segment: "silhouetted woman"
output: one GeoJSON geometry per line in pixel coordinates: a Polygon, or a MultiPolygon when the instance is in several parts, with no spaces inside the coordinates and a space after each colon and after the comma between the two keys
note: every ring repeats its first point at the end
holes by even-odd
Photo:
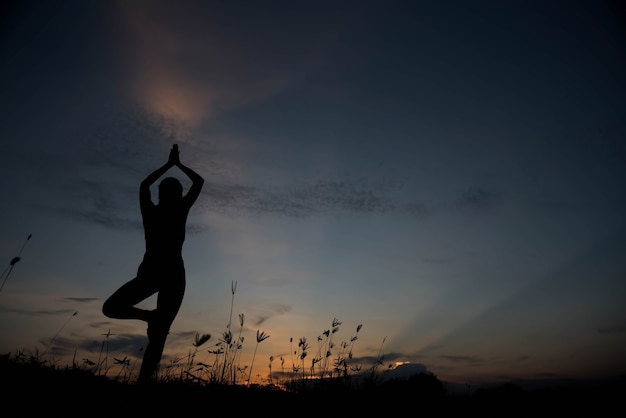
{"type": "Polygon", "coordinates": [[[141,183],[139,193],[145,238],[145,253],[135,278],[123,285],[104,302],[102,310],[107,317],[121,319],[139,319],[147,322],[148,343],[145,350],[138,380],[139,384],[153,380],[161,359],[167,335],[182,303],[186,284],[185,271],[182,253],[187,218],[190,209],[200,194],[204,181],[200,175],[180,162],[178,146],[174,145],[171,149],[167,163],[148,175],[141,183]],[[159,202],[155,205],[151,198],[150,187],[172,167],[177,167],[193,182],[187,194],[183,195],[183,186],[176,178],[170,177],[165,178],[160,182],[158,192],[159,202]],[[134,306],[158,292],[156,309],[152,310],[141,309],[134,306]]]}

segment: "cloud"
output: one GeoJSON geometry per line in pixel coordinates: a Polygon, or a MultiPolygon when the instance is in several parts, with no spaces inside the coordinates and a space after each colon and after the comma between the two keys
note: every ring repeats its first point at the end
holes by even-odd
{"type": "Polygon", "coordinates": [[[231,10],[227,5],[206,4],[202,2],[187,2],[182,8],[178,4],[159,2],[151,3],[151,7],[145,7],[132,3],[118,2],[115,11],[115,26],[121,34],[119,47],[127,65],[124,70],[129,79],[128,84],[139,101],[150,110],[194,126],[218,114],[270,96],[299,80],[321,60],[317,56],[324,48],[317,47],[319,36],[310,36],[295,45],[290,37],[272,36],[273,31],[254,30],[251,25],[261,21],[267,26],[275,14],[270,13],[259,20],[258,14],[268,13],[264,10],[258,9],[253,18],[247,11],[237,7],[231,10]],[[272,65],[263,68],[256,65],[261,58],[272,65]],[[242,26],[241,22],[247,20],[251,23],[242,26]],[[242,36],[242,32],[248,32],[248,36],[242,36]]]}
{"type": "Polygon", "coordinates": [[[394,210],[397,206],[392,199],[384,194],[384,190],[370,185],[360,185],[346,181],[332,180],[320,180],[314,183],[281,188],[261,188],[237,184],[229,184],[210,182],[206,184],[203,192],[208,198],[206,204],[208,209],[219,212],[232,211],[241,213],[264,214],[276,214],[291,217],[303,217],[340,212],[355,213],[382,213],[394,210]]]}
{"type": "Polygon", "coordinates": [[[134,229],[141,230],[142,228],[141,222],[134,220],[113,216],[105,211],[96,210],[92,211],[77,211],[73,212],[69,210],[64,211],[72,217],[78,217],[91,223],[95,223],[105,227],[120,230],[130,230],[134,229]]]}
{"type": "Polygon", "coordinates": [[[131,353],[138,355],[142,355],[142,351],[147,343],[147,338],[145,334],[122,333],[118,334],[102,334],[100,339],[96,339],[84,337],[80,339],[67,340],[63,339],[61,340],[57,339],[56,345],[71,347],[73,351],[76,347],[90,353],[98,353],[105,349],[107,353],[122,353],[126,354],[131,353]]]}
{"type": "MultiPolygon", "coordinates": [[[[234,181],[210,141],[199,141],[193,137],[186,125],[168,116],[133,106],[103,112],[92,127],[86,127],[86,132],[78,134],[86,138],[73,160],[80,162],[76,178],[70,178],[65,198],[54,210],[64,214],[116,229],[141,228],[137,204],[137,184],[130,183],[133,178],[137,183],[154,168],[154,161],[165,161],[165,153],[173,143],[183,143],[185,155],[191,167],[201,167],[206,180],[201,196],[196,205],[206,211],[230,214],[270,214],[297,218],[338,213],[378,214],[408,208],[408,213],[423,216],[427,211],[422,204],[404,205],[395,201],[390,194],[402,190],[402,183],[392,179],[371,181],[328,178],[287,186],[268,184],[261,187],[234,181]]],[[[196,225],[189,229],[196,231],[201,230],[202,226],[196,225]]]]}
{"type": "Polygon", "coordinates": [[[331,181],[319,181],[313,184],[305,185],[290,192],[288,196],[297,202],[301,202],[302,206],[308,207],[323,212],[330,209],[336,209],[360,213],[381,213],[395,209],[395,205],[391,199],[384,195],[382,191],[366,185],[359,185],[344,181],[329,180],[331,181]]]}
{"type": "Polygon", "coordinates": [[[88,297],[81,297],[83,298],[77,297],[69,297],[65,298],[65,300],[73,302],[85,303],[89,303],[100,300],[98,298],[88,297]]]}
{"type": "Polygon", "coordinates": [[[499,203],[502,199],[502,194],[497,192],[491,191],[481,187],[470,187],[461,196],[458,202],[461,207],[472,209],[487,209],[492,207],[499,203]]]}
{"type": "Polygon", "coordinates": [[[464,356],[446,355],[442,355],[441,357],[452,362],[457,363],[461,363],[459,362],[465,363],[476,364],[481,363],[484,361],[483,360],[475,356],[464,356]]]}
{"type": "Polygon", "coordinates": [[[254,314],[254,317],[250,320],[256,328],[261,325],[273,317],[282,315],[291,311],[292,307],[289,305],[276,303],[259,313],[254,314]]]}
{"type": "MultiPolygon", "coordinates": [[[[77,149],[72,149],[73,176],[67,176],[64,185],[65,195],[47,204],[59,213],[110,228],[124,230],[142,228],[137,201],[138,184],[160,161],[164,161],[172,143],[183,144],[183,152],[188,165],[202,171],[206,183],[196,206],[201,211],[231,215],[271,215],[299,218],[347,214],[364,215],[377,215],[389,213],[403,214],[423,221],[436,214],[437,209],[422,202],[407,194],[405,187],[407,180],[379,173],[370,179],[357,172],[355,176],[328,176],[287,184],[254,184],[233,178],[226,156],[218,153],[216,144],[205,138],[201,140],[195,137],[188,123],[139,106],[127,105],[117,109],[107,108],[91,124],[87,124],[75,135],[84,138],[77,149]]],[[[496,207],[502,200],[502,193],[482,187],[470,187],[453,204],[457,209],[486,210],[496,207]]],[[[188,232],[199,232],[206,228],[203,224],[190,224],[188,232]]]]}
{"type": "Polygon", "coordinates": [[[412,376],[419,374],[432,374],[425,365],[421,364],[405,363],[406,364],[401,364],[383,374],[383,381],[396,380],[403,380],[407,379],[412,376]]]}
{"type": "Polygon", "coordinates": [[[13,313],[30,316],[36,316],[65,315],[69,313],[74,313],[76,309],[60,309],[48,310],[40,309],[36,310],[24,309],[14,309],[10,308],[0,307],[0,312],[5,313],[13,313]]]}
{"type": "Polygon", "coordinates": [[[405,207],[406,212],[410,215],[416,218],[421,219],[426,219],[432,214],[432,210],[425,205],[421,203],[408,203],[405,207]]]}

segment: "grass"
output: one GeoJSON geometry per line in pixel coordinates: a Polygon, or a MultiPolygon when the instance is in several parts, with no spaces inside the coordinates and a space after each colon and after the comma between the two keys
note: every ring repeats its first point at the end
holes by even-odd
{"type": "MultiPolygon", "coordinates": [[[[358,325],[350,340],[337,343],[336,337],[342,322],[336,318],[318,337],[314,347],[305,337],[290,339],[289,358],[269,358],[269,375],[265,384],[252,383],[254,365],[259,345],[271,336],[263,330],[257,330],[251,365],[241,364],[245,315],[238,314],[238,328],[234,329],[232,318],[237,282],[232,282],[230,316],[226,329],[212,345],[212,334],[196,333],[189,353],[162,365],[154,382],[147,385],[135,385],[140,360],[136,357],[110,358],[107,345],[113,334],[105,332],[97,361],[85,359],[79,364],[75,357],[71,365],[59,366],[46,359],[46,352],[76,312],[64,323],[43,352],[28,353],[21,351],[0,356],[0,376],[4,406],[15,406],[16,400],[26,398],[34,401],[20,402],[20,414],[61,412],[66,416],[82,416],[93,406],[85,406],[84,398],[114,412],[123,407],[124,415],[153,413],[163,414],[163,407],[178,414],[208,412],[214,407],[222,411],[227,407],[236,415],[276,413],[316,413],[334,416],[359,413],[403,414],[420,412],[422,407],[437,408],[439,412],[479,412],[483,415],[500,415],[511,411],[533,413],[553,409],[562,413],[566,410],[580,412],[587,407],[595,414],[620,403],[626,394],[624,382],[594,390],[575,388],[530,391],[508,384],[496,388],[479,390],[472,394],[450,396],[435,375],[420,373],[403,380],[384,380],[385,372],[392,366],[384,367],[384,338],[373,364],[360,364],[355,360],[354,351],[362,326],[358,325]],[[209,354],[209,361],[200,361],[196,358],[201,351],[209,354]],[[280,371],[272,368],[274,360],[280,360],[280,371]]],[[[4,285],[13,267],[19,260],[19,256],[14,258],[2,277],[4,285]]]]}
{"type": "MultiPolygon", "coordinates": [[[[64,404],[64,413],[71,415],[83,411],[78,404],[81,397],[86,397],[103,405],[118,405],[126,411],[135,410],[142,413],[159,412],[161,408],[172,406],[179,413],[193,413],[204,408],[217,407],[222,404],[238,415],[249,413],[259,414],[271,408],[292,408],[293,414],[306,412],[305,408],[320,408],[320,413],[327,409],[335,413],[364,412],[372,408],[372,400],[376,405],[387,404],[389,411],[397,407],[393,401],[399,391],[416,389],[421,383],[423,388],[430,387],[437,379],[431,379],[426,386],[421,382],[404,386],[394,385],[356,386],[339,379],[327,379],[305,384],[294,379],[291,385],[280,386],[272,385],[209,383],[183,377],[178,378],[170,377],[148,385],[139,385],[110,378],[74,365],[62,367],[52,365],[34,356],[19,353],[14,356],[5,355],[0,360],[0,378],[3,384],[3,399],[7,402],[13,399],[22,399],[25,395],[32,399],[52,398],[64,404]],[[66,399],[75,399],[76,403],[66,403],[66,399]]],[[[443,399],[443,391],[430,400],[443,399]]],[[[37,403],[26,405],[26,408],[37,407],[37,403]]],[[[51,411],[49,404],[45,411],[51,411]]]]}
{"type": "Polygon", "coordinates": [[[607,416],[623,404],[625,388],[623,384],[592,390],[588,388],[559,388],[529,391],[509,384],[490,389],[481,389],[470,395],[449,396],[434,375],[419,374],[402,381],[365,381],[360,385],[354,385],[344,379],[332,378],[310,381],[305,386],[294,380],[295,386],[278,387],[274,385],[203,383],[183,378],[163,379],[149,385],[139,385],[109,378],[75,366],[58,367],[23,353],[0,356],[0,380],[2,384],[2,403],[6,410],[18,408],[20,413],[26,415],[33,413],[60,414],[67,417],[106,413],[124,416],[171,413],[182,414],[214,413],[243,415],[307,415],[315,413],[327,416],[352,416],[356,414],[415,415],[421,413],[466,414],[486,416],[522,416],[528,414],[556,412],[560,415],[569,412],[607,416]]]}
{"type": "MultiPolygon", "coordinates": [[[[154,404],[154,400],[171,399],[180,408],[192,410],[210,399],[219,401],[237,399],[237,408],[259,413],[270,405],[289,405],[298,408],[308,404],[323,406],[325,397],[335,403],[334,411],[353,412],[370,404],[372,400],[393,404],[398,391],[411,390],[432,401],[442,399],[445,394],[443,386],[434,375],[416,376],[412,381],[382,383],[379,367],[383,365],[383,340],[375,364],[365,367],[355,361],[354,351],[362,325],[358,325],[349,341],[337,342],[341,321],[334,317],[329,328],[320,333],[315,344],[311,344],[305,337],[290,340],[290,358],[270,358],[270,371],[265,384],[253,383],[254,365],[259,345],[271,337],[266,331],[257,330],[250,365],[242,364],[241,355],[244,345],[243,331],[245,323],[245,315],[240,313],[233,323],[233,308],[237,282],[232,282],[230,319],[225,331],[215,340],[211,334],[196,332],[188,354],[161,365],[155,381],[148,385],[135,384],[141,359],[127,356],[111,358],[108,349],[109,340],[115,337],[109,332],[104,333],[97,360],[82,359],[79,363],[75,357],[70,365],[60,366],[49,361],[46,354],[52,342],[41,352],[29,353],[22,351],[2,356],[0,360],[0,379],[2,379],[4,400],[26,393],[35,398],[48,396],[52,393],[59,397],[92,395],[99,399],[107,399],[140,409],[145,413],[146,408],[159,412],[159,404],[154,404]],[[280,359],[280,370],[272,369],[272,362],[280,359]],[[210,360],[198,361],[201,352],[210,360]]],[[[75,314],[73,313],[55,334],[54,341],[75,314]]]]}
{"type": "MultiPolygon", "coordinates": [[[[225,330],[216,339],[209,333],[196,332],[191,348],[186,355],[172,358],[168,363],[162,362],[156,378],[158,382],[180,381],[200,384],[249,385],[256,384],[260,381],[267,385],[285,388],[306,385],[323,380],[340,380],[348,382],[362,381],[361,376],[366,376],[371,382],[378,377],[378,370],[383,364],[383,340],[378,355],[373,364],[367,365],[356,363],[354,351],[362,325],[358,325],[355,332],[349,341],[336,342],[336,337],[342,322],[334,317],[329,328],[320,333],[314,346],[310,344],[306,337],[299,338],[296,349],[293,347],[294,339],[290,339],[290,356],[277,358],[270,356],[270,374],[265,377],[256,375],[257,379],[253,379],[254,367],[259,345],[272,336],[260,328],[256,332],[256,340],[250,364],[242,364],[241,355],[244,349],[244,337],[245,313],[238,314],[238,321],[233,321],[233,309],[238,282],[233,281],[231,285],[231,296],[230,317],[225,330]],[[276,360],[280,360],[280,370],[272,369],[272,363],[276,360]],[[354,379],[357,374],[360,378],[354,379]]],[[[89,368],[97,376],[107,376],[114,380],[132,384],[137,379],[137,372],[141,359],[137,357],[110,358],[108,351],[108,343],[113,334],[106,332],[104,336],[97,361],[83,359],[83,364],[79,365],[74,362],[73,367],[89,368]],[[137,359],[131,363],[131,358],[137,359]]]]}

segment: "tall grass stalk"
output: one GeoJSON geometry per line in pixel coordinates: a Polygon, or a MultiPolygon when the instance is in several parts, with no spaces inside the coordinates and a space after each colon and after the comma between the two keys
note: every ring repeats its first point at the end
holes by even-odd
{"type": "Polygon", "coordinates": [[[249,373],[248,378],[248,386],[250,383],[251,375],[257,350],[259,343],[270,337],[263,331],[257,330],[256,339],[257,344],[256,342],[255,348],[252,359],[249,373]]]}
{"type": "Polygon", "coordinates": [[[104,363],[105,375],[106,373],[107,364],[108,356],[108,340],[110,336],[115,334],[111,334],[110,330],[108,330],[107,333],[103,334],[104,338],[102,341],[99,356],[96,365],[96,374],[102,374],[102,366],[104,363]],[[106,347],[106,350],[104,358],[102,358],[103,353],[106,347]]]}
{"type": "Polygon", "coordinates": [[[123,357],[125,358],[119,359],[115,357],[113,358],[116,365],[120,366],[120,369],[117,374],[116,379],[121,380],[125,382],[129,382],[132,377],[132,369],[130,363],[130,359],[126,356],[123,357]]]}
{"type": "MultiPolygon", "coordinates": [[[[237,365],[241,356],[243,346],[244,338],[242,334],[245,320],[245,316],[242,312],[239,316],[239,325],[240,323],[239,333],[238,337],[236,341],[236,349],[233,360],[233,365],[237,365]]],[[[232,373],[232,380],[233,384],[236,384],[236,367],[233,367],[232,373]]]]}
{"type": "Polygon", "coordinates": [[[269,359],[269,366],[268,364],[269,372],[269,382],[271,386],[273,384],[272,379],[272,364],[274,360],[274,356],[270,356],[269,359]]]}
{"type": "Polygon", "coordinates": [[[3,280],[1,285],[0,286],[0,293],[1,293],[7,280],[11,273],[14,267],[21,259],[21,255],[23,251],[24,248],[32,236],[32,233],[28,235],[28,236],[23,244],[20,249],[17,256],[16,256],[10,261],[9,265],[2,274],[3,280]]]}
{"type": "MultiPolygon", "coordinates": [[[[323,379],[328,371],[328,362],[333,350],[335,346],[333,341],[333,337],[335,333],[337,333],[342,322],[335,318],[334,318],[331,325],[331,330],[324,330],[325,339],[321,340],[323,342],[320,347],[318,351],[318,356],[316,356],[317,361],[321,363],[319,371],[319,377],[323,379]]],[[[332,377],[332,371],[329,376],[332,377]]],[[[317,341],[320,341],[319,337],[317,341]]]]}
{"type": "Polygon", "coordinates": [[[301,353],[298,356],[300,363],[297,369],[295,368],[293,370],[297,372],[297,370],[301,369],[302,371],[302,378],[304,381],[305,375],[305,365],[304,360],[307,356],[308,355],[308,351],[310,347],[305,336],[299,339],[298,347],[301,353]]]}
{"type": "Polygon", "coordinates": [[[194,350],[188,355],[186,371],[185,369],[184,372],[186,376],[191,376],[194,380],[199,379],[194,373],[200,371],[204,368],[205,364],[199,364],[201,367],[195,370],[194,369],[194,362],[200,346],[204,345],[208,341],[211,339],[211,334],[200,334],[196,331],[193,344],[194,350]]]}
{"type": "MultiPolygon", "coordinates": [[[[349,373],[349,369],[350,367],[349,363],[353,356],[353,351],[355,343],[358,338],[358,334],[362,327],[362,324],[358,324],[355,335],[351,337],[350,342],[342,342],[340,351],[336,358],[334,367],[339,377],[347,377],[349,373]]],[[[360,369],[358,367],[350,371],[359,371],[360,369]]]]}
{"type": "Polygon", "coordinates": [[[221,341],[224,343],[223,349],[224,359],[221,366],[221,374],[218,380],[222,383],[231,378],[236,373],[234,361],[236,353],[233,353],[233,349],[237,347],[234,343],[232,329],[232,319],[234,304],[234,298],[237,286],[237,281],[231,281],[231,301],[229,319],[227,326],[227,330],[223,333],[221,341]]]}
{"type": "Polygon", "coordinates": [[[45,355],[63,329],[64,329],[72,318],[78,314],[78,311],[75,311],[66,321],[60,328],[57,332],[53,337],[42,353],[41,356],[45,355]]]}
{"type": "Polygon", "coordinates": [[[387,337],[385,336],[382,341],[378,353],[376,361],[372,367],[370,373],[370,377],[373,381],[376,377],[376,374],[377,370],[380,365],[383,365],[383,361],[384,355],[382,349],[387,337]]]}

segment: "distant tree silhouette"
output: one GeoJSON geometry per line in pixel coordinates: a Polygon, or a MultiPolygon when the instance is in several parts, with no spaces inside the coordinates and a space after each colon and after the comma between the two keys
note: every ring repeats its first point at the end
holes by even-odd
{"type": "Polygon", "coordinates": [[[406,394],[410,394],[412,399],[418,399],[421,401],[435,401],[442,400],[446,394],[446,390],[443,384],[434,374],[428,373],[417,373],[405,379],[392,379],[382,383],[378,390],[388,396],[393,396],[399,393],[406,394]]]}
{"type": "Polygon", "coordinates": [[[474,393],[475,398],[485,400],[495,400],[493,399],[512,401],[524,399],[527,397],[528,393],[522,388],[514,384],[510,383],[505,383],[501,385],[493,388],[480,388],[474,393]]]}

